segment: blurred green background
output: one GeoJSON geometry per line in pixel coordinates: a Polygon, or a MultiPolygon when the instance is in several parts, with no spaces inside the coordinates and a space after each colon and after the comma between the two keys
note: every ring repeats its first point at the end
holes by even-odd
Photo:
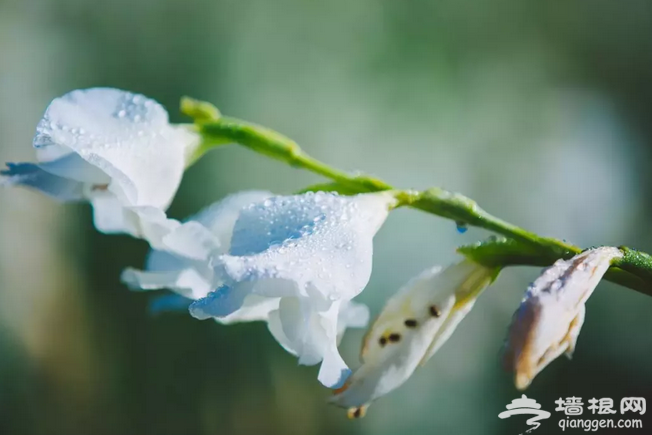
{"type": "MultiPolygon", "coordinates": [[[[586,246],[621,243],[652,252],[652,186],[649,173],[652,151],[652,2],[641,0],[616,1],[430,0],[334,0],[319,2],[289,0],[0,0],[0,161],[32,161],[31,139],[41,114],[51,99],[77,87],[110,86],[141,92],[165,104],[175,121],[183,121],[176,108],[182,94],[215,102],[224,113],[272,127],[297,140],[310,153],[343,169],[368,171],[402,187],[440,186],[475,197],[488,211],[530,229],[586,246]]],[[[499,364],[500,348],[512,314],[536,268],[509,269],[484,295],[444,348],[402,388],[375,403],[364,420],[348,421],[343,411],[325,404],[329,392],[316,382],[316,367],[301,367],[271,339],[264,324],[223,326],[181,313],[153,317],[147,314],[147,295],[128,292],[118,279],[124,266],[142,266],[147,249],[145,242],[94,232],[88,205],[60,205],[28,190],[0,189],[0,434],[64,435],[181,434],[392,434],[408,432],[452,434],[517,434],[525,429],[523,420],[496,418],[518,394],[499,364]]],[[[553,401],[562,396],[607,397],[642,396],[652,400],[652,298],[603,283],[588,303],[587,317],[573,362],[560,358],[541,374],[527,392],[554,415],[538,432],[557,433],[553,401]]],[[[395,211],[377,237],[372,281],[359,299],[371,306],[373,315],[401,284],[430,265],[454,261],[454,247],[487,236],[477,229],[460,236],[453,223],[411,210],[395,211]]],[[[319,179],[233,146],[213,151],[188,171],[169,214],[181,218],[235,190],[260,187],[287,194],[319,179]]],[[[362,331],[348,331],[341,349],[346,360],[355,368],[362,331]]],[[[634,433],[603,430],[598,433],[634,433]]]]}

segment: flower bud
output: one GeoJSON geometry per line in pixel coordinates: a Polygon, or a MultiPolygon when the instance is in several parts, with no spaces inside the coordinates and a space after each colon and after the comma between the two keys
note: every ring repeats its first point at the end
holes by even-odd
{"type": "Polygon", "coordinates": [[[568,260],[558,260],[554,265],[547,269],[530,285],[522,302],[515,314],[509,330],[504,357],[504,366],[515,373],[515,385],[520,390],[527,388],[535,376],[552,361],[564,353],[570,358],[575,348],[576,343],[585,315],[585,303],[609,267],[612,260],[622,257],[622,251],[612,247],[603,247],[585,251],[568,260]]]}

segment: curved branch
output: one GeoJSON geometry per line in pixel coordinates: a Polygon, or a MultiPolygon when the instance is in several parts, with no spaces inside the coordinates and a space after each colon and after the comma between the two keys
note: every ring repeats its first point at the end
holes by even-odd
{"type": "MultiPolygon", "coordinates": [[[[298,168],[307,170],[330,179],[333,183],[315,185],[304,190],[326,190],[349,194],[394,190],[400,206],[409,206],[466,225],[478,227],[503,235],[508,239],[495,239],[460,248],[459,252],[485,265],[504,267],[514,265],[547,266],[560,258],[567,259],[581,252],[581,248],[554,238],[543,237],[493,216],[478,206],[476,202],[461,194],[449,192],[439,188],[432,188],[424,191],[398,190],[382,180],[366,175],[351,174],[332,167],[306,154],[297,143],[276,131],[241,120],[222,117],[218,110],[208,103],[187,99],[182,99],[182,111],[194,119],[197,131],[202,135],[204,142],[194,155],[195,160],[214,147],[227,143],[237,143],[254,151],[298,168]]],[[[608,280],[652,296],[652,256],[632,249],[622,247],[624,256],[616,262],[605,276],[608,280]]]]}

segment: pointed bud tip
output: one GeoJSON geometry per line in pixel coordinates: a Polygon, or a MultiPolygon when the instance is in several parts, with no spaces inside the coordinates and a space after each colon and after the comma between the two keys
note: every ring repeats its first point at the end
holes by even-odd
{"type": "Polygon", "coordinates": [[[220,111],[215,106],[210,103],[194,99],[190,97],[185,96],[181,98],[180,109],[182,113],[192,118],[196,121],[213,121],[219,119],[221,115],[220,111]]]}
{"type": "Polygon", "coordinates": [[[516,388],[520,391],[524,391],[531,384],[532,378],[525,373],[521,372],[517,372],[515,378],[515,384],[516,388]]]}
{"type": "Polygon", "coordinates": [[[348,408],[347,413],[347,417],[350,419],[357,419],[365,417],[368,407],[368,405],[362,405],[364,406],[348,408]]]}

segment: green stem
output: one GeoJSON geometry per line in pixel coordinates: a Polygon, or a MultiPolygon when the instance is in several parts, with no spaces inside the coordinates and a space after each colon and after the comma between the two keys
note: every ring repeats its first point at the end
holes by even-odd
{"type": "Polygon", "coordinates": [[[237,143],[254,151],[272,158],[323,176],[358,192],[370,192],[393,189],[390,185],[370,177],[357,177],[332,167],[308,155],[292,140],[270,129],[243,121],[230,118],[219,118],[219,119],[199,124],[199,130],[203,137],[207,138],[209,142],[216,141],[220,144],[224,139],[237,143]]]}
{"type": "Polygon", "coordinates": [[[405,192],[399,197],[399,201],[405,204],[461,223],[486,229],[535,247],[545,247],[559,258],[570,254],[574,255],[581,252],[580,248],[552,238],[542,237],[495,217],[479,207],[475,201],[463,195],[446,191],[439,188],[432,188],[422,192],[405,192]]]}
{"type": "MultiPolygon", "coordinates": [[[[479,227],[505,236],[510,240],[497,243],[460,248],[460,252],[490,266],[498,260],[502,261],[501,266],[521,264],[536,266],[550,265],[558,258],[566,259],[581,252],[581,248],[554,238],[543,237],[495,217],[479,207],[475,201],[462,195],[437,188],[432,188],[421,192],[396,190],[397,206],[408,206],[455,221],[459,224],[479,227]]],[[[204,141],[195,158],[206,152],[215,146],[229,142],[235,142],[252,150],[295,167],[307,170],[333,180],[332,184],[315,186],[306,190],[332,190],[350,194],[394,190],[392,186],[379,179],[368,176],[351,174],[332,167],[306,154],[295,142],[283,135],[270,129],[240,120],[221,117],[218,111],[206,103],[185,99],[182,102],[182,111],[195,119],[196,126],[204,141]]],[[[652,296],[652,256],[623,247],[624,255],[604,277],[609,280],[652,296]]]]}

